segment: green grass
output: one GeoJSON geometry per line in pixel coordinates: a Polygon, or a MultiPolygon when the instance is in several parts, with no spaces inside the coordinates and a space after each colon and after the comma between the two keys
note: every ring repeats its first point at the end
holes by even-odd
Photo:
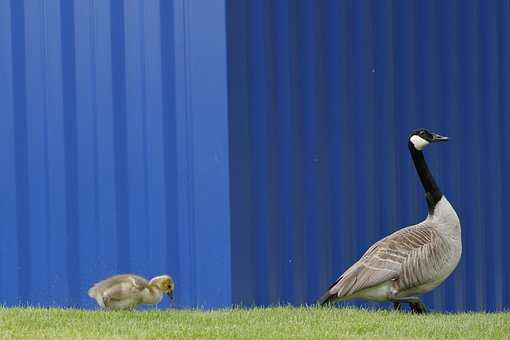
{"type": "Polygon", "coordinates": [[[356,309],[324,308],[298,308],[284,307],[278,308],[232,309],[215,311],[175,310],[120,312],[89,311],[68,309],[0,308],[0,339],[8,338],[53,339],[134,339],[145,338],[160,339],[209,338],[226,339],[237,338],[252,339],[285,338],[295,337],[304,339],[345,338],[357,339],[361,338],[372,339],[382,338],[401,339],[415,338],[430,339],[434,338],[485,339],[510,339],[510,313],[499,313],[489,314],[483,313],[415,315],[390,311],[369,311],[356,309]]]}

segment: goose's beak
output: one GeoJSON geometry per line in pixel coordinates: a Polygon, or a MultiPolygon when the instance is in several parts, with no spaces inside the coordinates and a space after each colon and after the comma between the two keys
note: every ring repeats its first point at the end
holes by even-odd
{"type": "Polygon", "coordinates": [[[439,134],[434,133],[433,132],[432,137],[433,135],[432,142],[439,142],[448,141],[449,139],[448,137],[439,135],[439,134]]]}

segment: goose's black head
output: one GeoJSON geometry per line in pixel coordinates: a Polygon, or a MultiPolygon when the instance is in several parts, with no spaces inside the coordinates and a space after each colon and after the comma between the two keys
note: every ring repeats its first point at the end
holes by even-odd
{"type": "Polygon", "coordinates": [[[422,128],[423,129],[419,129],[413,130],[409,136],[409,143],[417,150],[421,151],[427,146],[431,143],[446,141],[448,140],[448,137],[442,136],[438,134],[422,128]]]}

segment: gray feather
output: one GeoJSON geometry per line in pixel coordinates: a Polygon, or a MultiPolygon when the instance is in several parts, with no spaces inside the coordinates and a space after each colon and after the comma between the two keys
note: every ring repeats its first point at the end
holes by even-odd
{"type": "Polygon", "coordinates": [[[433,276],[432,273],[437,270],[449,250],[448,244],[427,220],[420,224],[402,229],[382,239],[370,247],[360,260],[342,274],[328,292],[338,298],[346,297],[364,289],[376,286],[389,280],[396,280],[399,288],[404,289],[420,285],[427,282],[428,278],[433,276]]]}
{"type": "Polygon", "coordinates": [[[148,281],[144,278],[137,275],[131,274],[122,274],[113,276],[99,282],[89,289],[88,295],[94,299],[97,294],[101,294],[106,291],[112,292],[113,296],[116,291],[115,287],[119,287],[119,292],[122,283],[128,282],[132,283],[132,288],[140,291],[144,289],[148,286],[148,281]]]}

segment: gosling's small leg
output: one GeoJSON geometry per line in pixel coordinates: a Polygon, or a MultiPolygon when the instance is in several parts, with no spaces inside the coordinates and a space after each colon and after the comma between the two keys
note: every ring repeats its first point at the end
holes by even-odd
{"type": "Polygon", "coordinates": [[[110,309],[111,306],[110,305],[111,300],[110,296],[106,295],[107,296],[103,295],[103,300],[104,308],[106,309],[110,309]]]}
{"type": "Polygon", "coordinates": [[[401,303],[399,302],[393,302],[393,309],[396,311],[401,311],[401,303]]]}

